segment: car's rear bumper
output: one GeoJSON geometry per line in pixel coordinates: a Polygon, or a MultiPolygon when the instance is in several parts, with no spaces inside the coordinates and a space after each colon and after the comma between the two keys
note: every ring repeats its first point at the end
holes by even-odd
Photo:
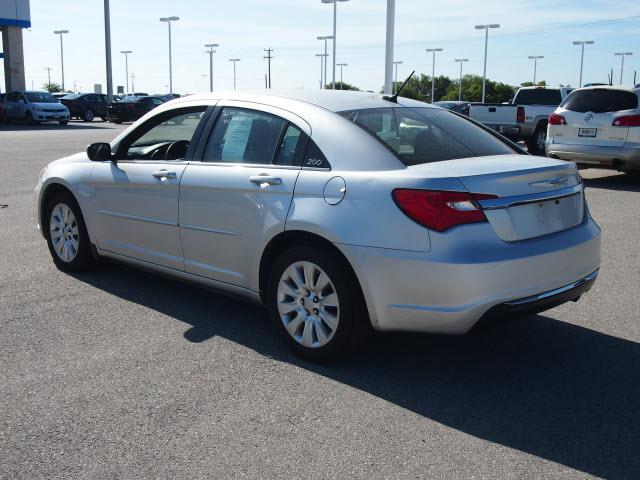
{"type": "Polygon", "coordinates": [[[446,246],[435,238],[431,252],[412,252],[356,246],[338,245],[353,266],[360,281],[374,329],[381,330],[398,330],[453,334],[464,334],[493,309],[511,310],[503,312],[515,316],[546,309],[576,298],[583,292],[569,288],[558,292],[557,296],[545,302],[545,294],[581,282],[600,268],[600,229],[588,215],[582,224],[566,231],[534,239],[515,242],[500,241],[487,223],[460,227],[457,232],[449,232],[450,242],[446,246]],[[516,307],[517,302],[536,297],[536,301],[516,307]]]}
{"type": "Polygon", "coordinates": [[[548,156],[559,159],[572,161],[577,163],[597,166],[607,168],[621,168],[640,169],[640,145],[636,144],[626,144],[620,147],[588,145],[557,143],[553,143],[550,138],[546,145],[546,152],[548,156]]]}

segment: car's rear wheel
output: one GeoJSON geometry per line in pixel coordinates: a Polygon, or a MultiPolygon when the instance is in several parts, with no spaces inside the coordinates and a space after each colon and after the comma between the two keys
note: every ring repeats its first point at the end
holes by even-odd
{"type": "Polygon", "coordinates": [[[33,119],[33,114],[32,116],[31,112],[26,112],[25,117],[25,122],[28,124],[33,124],[35,123],[33,119]]]}
{"type": "Polygon", "coordinates": [[[89,268],[95,264],[95,260],[91,251],[89,238],[80,208],[75,199],[70,193],[61,192],[55,195],[47,201],[44,219],[46,223],[43,227],[51,255],[56,266],[63,271],[80,271],[89,268]]]}
{"type": "Polygon", "coordinates": [[[90,122],[94,120],[94,112],[90,109],[85,109],[83,113],[83,117],[82,117],[84,121],[90,122]]]}
{"type": "Polygon", "coordinates": [[[527,148],[529,152],[534,155],[540,156],[544,156],[545,152],[547,132],[547,124],[540,124],[536,129],[532,137],[529,138],[527,142],[527,148]]]}
{"type": "Polygon", "coordinates": [[[273,319],[290,349],[299,356],[312,361],[327,361],[336,359],[348,353],[361,344],[369,330],[369,325],[359,284],[349,267],[336,255],[324,250],[308,246],[298,246],[285,251],[275,262],[269,281],[267,293],[267,304],[273,319]]]}

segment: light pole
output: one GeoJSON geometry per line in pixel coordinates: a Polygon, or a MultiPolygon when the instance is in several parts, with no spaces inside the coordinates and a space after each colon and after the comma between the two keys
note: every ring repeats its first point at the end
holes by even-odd
{"type": "Polygon", "coordinates": [[[536,79],[537,67],[537,63],[538,59],[542,59],[545,57],[543,56],[528,56],[529,59],[533,59],[534,61],[533,81],[533,86],[536,86],[536,79]]]}
{"type": "Polygon", "coordinates": [[[268,53],[267,54],[267,55],[262,57],[268,60],[268,82],[265,82],[268,89],[271,89],[271,61],[274,57],[272,56],[273,48],[267,48],[263,50],[268,53]]]}
{"type": "Polygon", "coordinates": [[[234,90],[236,90],[236,63],[241,60],[238,58],[229,59],[229,61],[233,63],[233,82],[234,90]]]}
{"type": "Polygon", "coordinates": [[[61,90],[64,91],[64,65],[63,44],[63,34],[66,34],[70,32],[67,30],[57,30],[52,33],[59,35],[60,39],[60,43],[61,65],[61,90]]]}
{"type": "Polygon", "coordinates": [[[105,48],[107,92],[107,103],[111,103],[113,100],[112,69],[111,49],[110,26],[110,17],[109,0],[104,0],[104,13],[105,35],[105,48]]]}
{"type": "Polygon", "coordinates": [[[169,93],[171,94],[173,93],[172,80],[172,49],[171,26],[171,21],[178,21],[180,17],[174,16],[169,17],[163,17],[159,19],[162,22],[166,22],[168,26],[169,51],[169,93]]]}
{"type": "Polygon", "coordinates": [[[476,25],[474,29],[481,30],[485,29],[485,40],[484,63],[483,77],[482,98],[482,103],[485,103],[486,95],[486,79],[487,61],[488,39],[488,33],[489,29],[495,29],[500,28],[500,24],[489,24],[485,25],[476,25]]]}
{"type": "Polygon", "coordinates": [[[435,62],[436,52],[441,52],[444,50],[441,48],[432,48],[434,49],[429,48],[431,49],[426,49],[426,52],[430,52],[433,54],[432,65],[432,84],[431,99],[431,103],[434,103],[435,99],[435,62]]]}
{"type": "Polygon", "coordinates": [[[51,70],[54,70],[50,67],[45,67],[45,71],[46,69],[48,73],[48,89],[50,89],[51,81],[51,70]]]}
{"type": "Polygon", "coordinates": [[[384,92],[387,96],[392,94],[393,86],[392,78],[393,72],[394,42],[395,9],[395,0],[387,0],[386,25],[385,65],[385,77],[384,92]]]}
{"type": "Polygon", "coordinates": [[[323,63],[327,64],[326,63],[326,57],[329,55],[326,53],[322,54],[315,54],[315,56],[320,58],[320,89],[323,89],[323,84],[324,74],[323,63]]]}
{"type": "Polygon", "coordinates": [[[205,48],[208,48],[207,52],[209,55],[209,80],[210,92],[214,91],[213,90],[213,53],[216,53],[215,52],[214,48],[219,47],[219,44],[213,43],[209,43],[211,44],[204,44],[205,48]]]}
{"type": "Polygon", "coordinates": [[[133,53],[133,52],[129,50],[125,50],[120,52],[120,53],[125,55],[125,62],[126,82],[126,89],[125,93],[128,94],[129,92],[129,84],[128,63],[128,54],[133,53]]]}
{"type": "Polygon", "coordinates": [[[469,61],[469,60],[465,58],[463,59],[455,59],[455,62],[459,62],[460,64],[459,88],[459,101],[463,100],[462,99],[462,85],[463,73],[462,75],[463,69],[463,63],[469,61]]]}
{"type": "Polygon", "coordinates": [[[322,81],[323,89],[327,82],[327,59],[328,55],[327,50],[327,40],[333,40],[334,36],[328,35],[330,36],[318,36],[317,39],[320,40],[324,40],[324,77],[322,81]]]}
{"type": "Polygon", "coordinates": [[[340,90],[343,90],[344,86],[343,81],[343,67],[348,66],[348,64],[346,63],[340,63],[336,65],[340,67],[340,81],[341,85],[340,90]]]}
{"type": "Polygon", "coordinates": [[[624,63],[625,56],[629,56],[633,55],[633,52],[617,52],[616,51],[615,56],[621,56],[622,58],[620,74],[620,85],[624,84],[623,83],[624,63]]]}
{"type": "Polygon", "coordinates": [[[393,89],[393,93],[395,93],[396,85],[398,81],[398,65],[403,64],[403,61],[394,61],[393,64],[395,68],[394,81],[393,89]]]}
{"type": "Polygon", "coordinates": [[[350,0],[320,0],[324,3],[333,3],[334,7],[333,14],[333,68],[332,77],[333,89],[335,89],[336,73],[336,36],[337,14],[337,2],[345,2],[350,0]]]}
{"type": "Polygon", "coordinates": [[[581,51],[580,72],[579,83],[578,87],[580,88],[582,87],[583,75],[583,69],[584,55],[585,45],[590,45],[594,44],[594,41],[573,41],[573,45],[580,45],[581,47],[581,51]]]}

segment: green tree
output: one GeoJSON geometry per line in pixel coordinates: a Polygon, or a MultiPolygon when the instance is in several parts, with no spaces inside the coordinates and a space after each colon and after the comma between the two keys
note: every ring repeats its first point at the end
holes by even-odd
{"type": "MultiPolygon", "coordinates": [[[[429,103],[431,100],[431,91],[432,87],[431,82],[432,79],[430,75],[418,74],[413,76],[401,92],[401,97],[409,98],[429,103]]],[[[451,79],[445,76],[437,76],[435,79],[435,97],[436,101],[441,100],[453,82],[451,79]]],[[[394,82],[394,91],[400,88],[404,82],[404,80],[401,82],[394,82]]]]}
{"type": "Polygon", "coordinates": [[[60,85],[56,83],[52,82],[53,83],[46,83],[42,85],[43,90],[47,91],[51,93],[61,92],[62,90],[60,85]]]}
{"type": "MultiPolygon", "coordinates": [[[[338,82],[340,81],[336,82],[336,90],[341,90],[360,91],[361,90],[357,87],[349,84],[345,82],[338,82]]],[[[333,83],[333,82],[325,86],[326,89],[332,89],[333,83]]]]}
{"type": "MultiPolygon", "coordinates": [[[[522,87],[529,87],[534,86],[533,82],[524,82],[519,85],[522,87]]],[[[537,86],[546,86],[547,84],[548,83],[544,80],[542,80],[536,83],[537,86]]]]}
{"type": "MultiPolygon", "coordinates": [[[[499,82],[495,82],[491,80],[487,79],[486,84],[486,103],[503,103],[512,100],[516,90],[513,86],[499,82]]],[[[462,81],[462,100],[473,102],[480,102],[482,98],[482,76],[474,75],[465,75],[462,81]]],[[[444,95],[443,100],[458,100],[459,96],[459,82],[456,81],[451,84],[444,95]]]]}

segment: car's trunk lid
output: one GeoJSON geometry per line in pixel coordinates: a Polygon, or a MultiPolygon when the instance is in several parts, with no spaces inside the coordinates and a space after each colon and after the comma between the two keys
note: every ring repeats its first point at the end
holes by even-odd
{"type": "Polygon", "coordinates": [[[582,223],[584,214],[584,201],[581,181],[575,163],[552,159],[519,155],[501,155],[503,156],[480,157],[437,162],[410,167],[415,170],[455,177],[472,193],[496,195],[497,199],[480,201],[487,218],[499,237],[506,241],[515,241],[542,236],[568,229],[582,223]]]}

